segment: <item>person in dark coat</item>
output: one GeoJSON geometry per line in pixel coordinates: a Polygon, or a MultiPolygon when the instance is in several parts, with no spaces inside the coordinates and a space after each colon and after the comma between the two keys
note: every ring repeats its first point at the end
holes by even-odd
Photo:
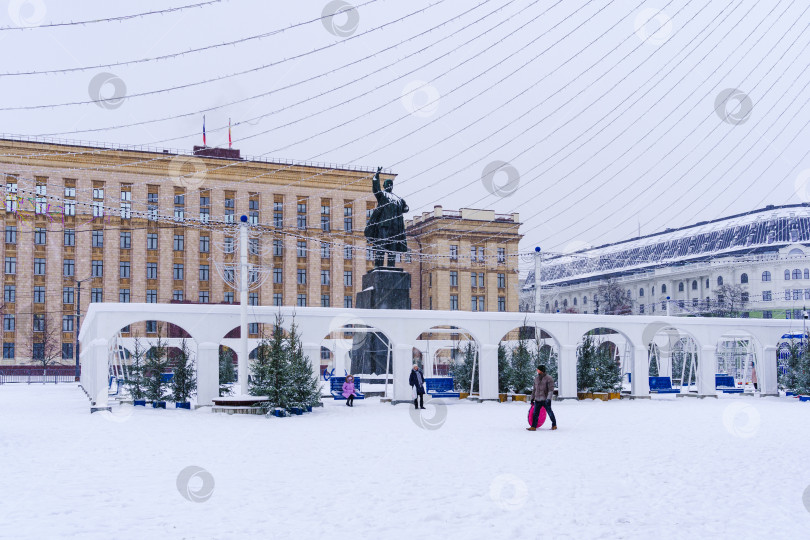
{"type": "Polygon", "coordinates": [[[342,395],[346,398],[347,402],[347,406],[353,407],[353,402],[355,395],[355,390],[354,379],[352,375],[348,375],[345,380],[342,387],[342,395]]]}
{"type": "Polygon", "coordinates": [[[425,392],[424,385],[424,376],[422,372],[415,363],[413,366],[413,370],[410,375],[409,379],[409,383],[412,388],[412,394],[414,398],[414,403],[415,409],[425,409],[424,404],[424,396],[425,392]]]}
{"type": "Polygon", "coordinates": [[[554,382],[551,376],[546,373],[546,368],[543,364],[537,367],[537,373],[535,377],[530,403],[534,405],[534,409],[531,427],[526,429],[530,431],[536,431],[541,407],[545,407],[546,411],[552,422],[552,430],[557,430],[556,419],[551,407],[551,400],[553,396],[554,382]]]}

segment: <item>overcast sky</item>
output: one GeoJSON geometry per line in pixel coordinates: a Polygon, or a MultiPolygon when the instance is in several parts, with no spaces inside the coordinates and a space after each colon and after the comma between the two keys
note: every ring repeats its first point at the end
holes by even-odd
{"type": "MultiPolygon", "coordinates": [[[[201,142],[202,109],[216,108],[206,113],[209,145],[226,145],[228,118],[233,120],[234,145],[248,155],[388,167],[398,174],[395,188],[415,214],[435,206],[488,208],[521,214],[524,250],[563,251],[649,233],[765,206],[807,201],[810,164],[807,132],[810,73],[810,4],[803,1],[705,0],[611,1],[443,0],[377,0],[335,17],[329,30],[320,18],[330,3],[319,1],[224,0],[209,6],[118,22],[0,31],[2,48],[0,132],[187,149],[201,142]],[[286,28],[272,36],[164,60],[62,73],[12,76],[8,73],[67,69],[144,59],[242,39],[286,28]],[[80,104],[30,110],[8,108],[90,101],[94,77],[101,96],[127,95],[122,102],[80,104]],[[492,161],[509,164],[490,177],[490,190],[484,170],[492,161]]],[[[2,0],[0,28],[94,19],[194,4],[205,0],[117,2],[102,1],[2,0]]]]}

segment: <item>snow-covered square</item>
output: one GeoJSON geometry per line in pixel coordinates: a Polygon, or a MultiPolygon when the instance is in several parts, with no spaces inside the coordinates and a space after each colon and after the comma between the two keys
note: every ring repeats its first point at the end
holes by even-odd
{"type": "Polygon", "coordinates": [[[810,485],[810,433],[807,429],[808,404],[794,399],[729,396],[708,400],[655,397],[651,400],[565,401],[553,404],[560,428],[552,433],[548,423],[535,433],[526,432],[526,404],[432,400],[421,417],[405,405],[390,406],[371,397],[350,408],[331,399],[313,413],[289,418],[216,414],[205,408],[193,411],[115,405],[112,413],[88,414],[86,397],[76,385],[15,385],[0,386],[0,429],[4,470],[0,480],[3,494],[1,538],[26,539],[69,537],[88,539],[131,538],[238,539],[361,538],[406,539],[432,537],[478,539],[523,538],[803,538],[810,526],[806,491],[810,485]]]}

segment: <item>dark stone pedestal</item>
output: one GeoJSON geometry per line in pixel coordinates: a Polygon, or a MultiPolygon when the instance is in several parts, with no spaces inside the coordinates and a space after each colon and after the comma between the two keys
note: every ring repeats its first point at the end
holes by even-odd
{"type": "MultiPolygon", "coordinates": [[[[410,274],[399,268],[375,268],[362,277],[362,290],[357,293],[356,307],[364,309],[410,309],[410,298],[409,293],[411,281],[410,274]]],[[[372,333],[356,333],[353,339],[353,347],[351,353],[351,370],[353,374],[386,374],[386,366],[388,359],[388,342],[384,335],[372,333]]]]}

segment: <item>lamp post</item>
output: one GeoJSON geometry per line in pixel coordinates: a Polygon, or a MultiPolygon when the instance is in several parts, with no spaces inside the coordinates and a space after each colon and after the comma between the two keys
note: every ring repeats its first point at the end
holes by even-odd
{"type": "Polygon", "coordinates": [[[81,284],[91,280],[93,276],[80,280],[76,280],[77,288],[75,323],[75,349],[74,353],[75,361],[75,380],[80,380],[80,355],[79,332],[80,325],[81,293],[81,284]]]}

